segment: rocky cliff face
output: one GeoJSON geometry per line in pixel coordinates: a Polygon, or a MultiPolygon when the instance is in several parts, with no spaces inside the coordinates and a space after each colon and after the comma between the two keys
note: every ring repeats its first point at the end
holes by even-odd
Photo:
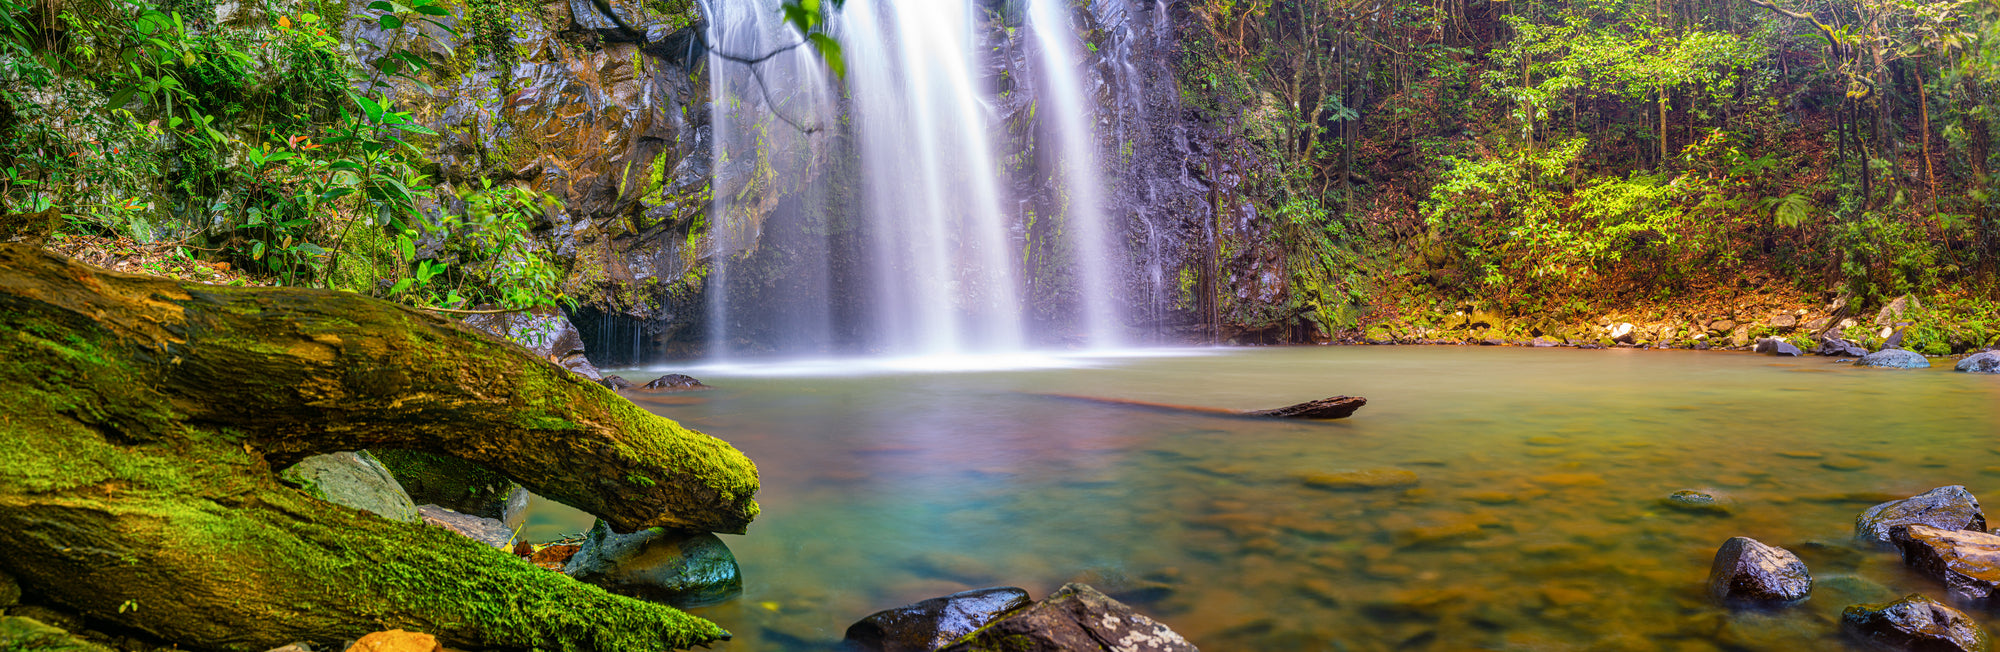
{"type": "MultiPolygon", "coordinates": [[[[428,95],[404,88],[404,102],[426,103],[446,141],[436,155],[442,180],[463,185],[483,175],[525,182],[564,201],[565,210],[541,226],[546,242],[566,262],[570,292],[584,304],[573,315],[599,365],[619,365],[698,354],[706,328],[703,292],[709,281],[706,240],[712,181],[709,68],[702,18],[692,3],[569,0],[502,8],[504,29],[466,27],[482,16],[461,17],[457,48],[504,41],[476,59],[478,64],[428,95]]],[[[1239,243],[1267,242],[1255,202],[1240,199],[1257,165],[1217,146],[1230,136],[1221,122],[1181,103],[1178,33],[1185,9],[1161,0],[1097,0],[1074,11],[1089,48],[1084,90],[1098,108],[1095,129],[1106,174],[1108,211],[1121,223],[1127,264],[1120,266],[1121,307],[1139,342],[1180,342],[1211,337],[1207,323],[1285,322],[1289,315],[1261,314],[1288,300],[1282,254],[1239,243]]],[[[1045,97],[1032,82],[1032,56],[1018,0],[987,3],[982,39],[989,53],[986,83],[998,93],[992,114],[1005,175],[1018,216],[1057,214],[1063,197],[1052,147],[1035,147],[1055,128],[1036,117],[1045,97]]],[[[836,157],[817,174],[829,175],[831,197],[772,197],[769,209],[780,214],[805,201],[833,208],[823,224],[769,220],[757,237],[774,239],[731,267],[732,293],[782,309],[787,285],[812,276],[836,288],[835,312],[867,310],[856,300],[840,300],[837,289],[866,282],[855,260],[866,248],[841,240],[853,212],[836,157]],[[830,269],[800,270],[788,255],[801,233],[830,234],[830,269]]],[[[1073,272],[1059,256],[1035,255],[1053,249],[1055,223],[1023,219],[1014,229],[1026,254],[1030,318],[1041,332],[1062,332],[1074,299],[1073,272]]],[[[368,26],[357,23],[349,29],[366,42],[368,26]]],[[[746,328],[746,341],[775,335],[746,328]]]]}

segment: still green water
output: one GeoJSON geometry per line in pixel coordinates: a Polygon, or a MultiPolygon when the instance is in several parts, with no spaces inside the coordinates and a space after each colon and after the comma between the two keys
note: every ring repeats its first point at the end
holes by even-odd
{"type": "MultiPolygon", "coordinates": [[[[1087,581],[1176,629],[1204,650],[1839,650],[1838,611],[1849,603],[1916,591],[1942,598],[1940,587],[1903,569],[1896,555],[1852,546],[1853,517],[1872,503],[1960,483],[1982,495],[2000,488],[2000,378],[1954,373],[1946,360],[1928,371],[1858,369],[1823,358],[1786,359],[1717,352],[1439,347],[1313,347],[1198,351],[1190,355],[1089,360],[1074,368],[979,372],[865,371],[840,365],[776,376],[754,366],[693,371],[716,391],[633,397],[640,405],[737,445],[760,465],[762,514],[746,536],[723,536],[740,561],[746,589],[740,600],[695,610],[737,634],[722,650],[820,650],[837,643],[847,625],[877,610],[972,588],[1015,584],[1040,597],[1066,581],[1087,581]],[[1710,605],[1702,592],[1714,549],[1737,534],[1788,548],[1804,557],[1818,582],[1809,602],[1774,612],[1732,613],[1710,605]],[[1049,398],[1036,393],[1065,393],[1242,409],[1269,408],[1336,394],[1365,395],[1370,403],[1352,418],[1327,424],[1259,421],[1141,410],[1049,398]],[[1404,468],[1420,477],[1416,487],[1334,492],[1300,482],[1310,472],[1404,468]],[[1728,515],[1681,513],[1660,500],[1682,488],[1709,491],[1734,504],[1728,515]]],[[[545,531],[581,528],[542,520],[545,531]]]]}

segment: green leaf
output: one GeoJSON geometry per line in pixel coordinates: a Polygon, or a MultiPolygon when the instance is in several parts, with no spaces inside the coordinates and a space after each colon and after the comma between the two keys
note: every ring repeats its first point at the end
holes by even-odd
{"type": "Polygon", "coordinates": [[[394,12],[394,5],[386,0],[375,0],[367,5],[368,9],[377,11],[390,12],[394,12]]]}
{"type": "Polygon", "coordinates": [[[844,78],[845,70],[843,51],[838,41],[829,35],[822,33],[814,33],[808,36],[809,41],[825,62],[831,72],[838,78],[844,78]]]}
{"type": "Polygon", "coordinates": [[[253,260],[261,260],[263,257],[265,249],[265,244],[261,241],[255,241],[252,248],[252,256],[253,260]]]}
{"type": "Polygon", "coordinates": [[[392,30],[401,28],[404,24],[402,19],[393,14],[384,14],[377,20],[382,28],[392,30]]]}
{"type": "Polygon", "coordinates": [[[405,278],[396,282],[389,290],[389,295],[395,295],[400,294],[409,289],[416,281],[412,278],[405,278]]]}
{"type": "Polygon", "coordinates": [[[420,3],[414,7],[415,12],[426,15],[435,16],[450,16],[451,14],[449,10],[431,3],[420,3]]]}
{"type": "Polygon", "coordinates": [[[111,109],[117,109],[122,108],[128,104],[137,92],[137,87],[128,87],[114,93],[107,102],[106,108],[111,109]]]}

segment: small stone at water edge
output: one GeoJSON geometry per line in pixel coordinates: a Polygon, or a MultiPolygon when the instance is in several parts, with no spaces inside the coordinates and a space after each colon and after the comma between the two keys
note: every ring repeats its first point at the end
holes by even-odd
{"type": "Polygon", "coordinates": [[[1864,356],[1856,362],[1854,366],[1885,368],[1927,368],[1931,366],[1929,361],[1922,354],[1902,349],[1885,349],[1864,356]]]}
{"type": "Polygon", "coordinates": [[[1722,500],[1711,494],[1693,490],[1681,490],[1671,494],[1661,500],[1665,505],[1678,510],[1692,513],[1716,515],[1726,515],[1730,513],[1729,507],[1722,500]]]}

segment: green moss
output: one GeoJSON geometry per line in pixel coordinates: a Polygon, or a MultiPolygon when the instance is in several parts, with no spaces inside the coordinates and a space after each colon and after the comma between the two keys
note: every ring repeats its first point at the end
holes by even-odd
{"type": "Polygon", "coordinates": [[[371,452],[391,473],[417,504],[436,504],[459,512],[488,516],[493,506],[504,500],[514,483],[508,477],[462,459],[418,451],[402,450],[375,450],[371,452]]]}
{"type": "Polygon", "coordinates": [[[372,294],[382,281],[392,281],[400,276],[399,261],[393,240],[379,229],[367,224],[356,224],[348,233],[335,267],[329,271],[328,287],[363,294],[372,294]]]}

